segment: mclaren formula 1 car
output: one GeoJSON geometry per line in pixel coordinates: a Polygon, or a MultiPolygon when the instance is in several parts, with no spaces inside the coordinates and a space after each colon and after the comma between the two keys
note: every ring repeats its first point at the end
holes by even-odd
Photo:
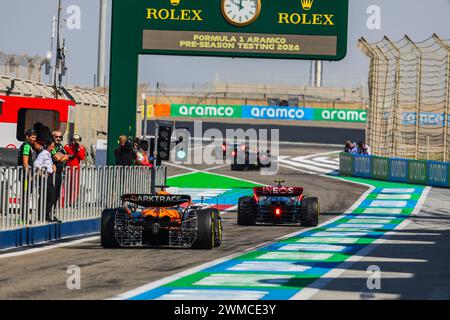
{"type": "Polygon", "coordinates": [[[122,196],[122,208],[103,210],[101,225],[101,245],[105,248],[154,247],[210,249],[221,245],[223,228],[219,210],[208,206],[192,204],[190,195],[173,195],[163,191],[157,194],[149,195],[130,194],[122,196]]]}
{"type": "Polygon", "coordinates": [[[305,227],[313,227],[319,224],[320,209],[318,198],[314,197],[305,197],[303,194],[303,188],[299,187],[283,187],[281,184],[285,181],[277,180],[278,186],[262,187],[258,187],[254,188],[254,196],[240,198],[238,205],[238,224],[245,226],[255,225],[256,223],[271,224],[299,224],[305,227]]]}

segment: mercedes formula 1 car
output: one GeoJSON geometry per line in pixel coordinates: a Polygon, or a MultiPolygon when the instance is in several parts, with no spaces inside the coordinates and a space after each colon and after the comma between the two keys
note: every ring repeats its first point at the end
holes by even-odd
{"type": "Polygon", "coordinates": [[[270,168],[272,164],[271,161],[271,154],[269,150],[265,151],[259,150],[255,147],[251,147],[247,144],[243,144],[239,146],[236,143],[231,154],[232,158],[231,171],[237,171],[258,170],[262,168],[270,168]]]}
{"type": "Polygon", "coordinates": [[[278,186],[262,187],[258,187],[254,188],[254,197],[240,197],[238,205],[238,224],[244,226],[256,225],[256,223],[273,224],[299,224],[305,227],[316,227],[319,223],[320,210],[318,198],[314,197],[305,197],[303,194],[303,188],[299,187],[282,187],[283,180],[276,180],[278,186]]]}
{"type": "Polygon", "coordinates": [[[164,191],[154,195],[143,195],[135,194],[122,196],[122,208],[104,210],[102,214],[101,231],[101,245],[105,248],[154,247],[210,249],[221,245],[223,228],[219,210],[206,205],[193,205],[190,196],[184,195],[173,195],[164,191]]]}

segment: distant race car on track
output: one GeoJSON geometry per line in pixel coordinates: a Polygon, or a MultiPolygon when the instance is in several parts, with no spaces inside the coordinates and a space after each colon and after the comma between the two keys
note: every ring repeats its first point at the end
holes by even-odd
{"type": "Polygon", "coordinates": [[[184,195],[173,195],[164,191],[157,194],[149,195],[131,194],[122,196],[122,208],[104,210],[102,215],[101,238],[101,245],[105,248],[156,247],[210,249],[221,245],[223,228],[219,210],[206,205],[193,205],[190,196],[184,195]]]}
{"type": "Polygon", "coordinates": [[[320,209],[318,198],[314,197],[305,197],[303,194],[303,188],[299,187],[282,187],[283,180],[276,180],[279,186],[258,187],[254,188],[254,196],[243,197],[239,199],[238,208],[238,224],[244,226],[256,225],[256,223],[273,224],[299,224],[305,227],[313,227],[319,224],[320,209]]]}
{"type": "Polygon", "coordinates": [[[255,147],[251,147],[247,144],[240,144],[242,145],[235,144],[231,153],[232,158],[231,171],[245,171],[253,169],[254,170],[259,170],[262,168],[267,168],[271,167],[272,162],[270,150],[260,150],[255,147]]]}

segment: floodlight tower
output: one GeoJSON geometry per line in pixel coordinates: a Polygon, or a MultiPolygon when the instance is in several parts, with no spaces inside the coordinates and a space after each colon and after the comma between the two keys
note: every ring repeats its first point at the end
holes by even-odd
{"type": "Polygon", "coordinates": [[[99,37],[98,58],[97,81],[97,87],[105,87],[105,68],[106,64],[105,60],[106,58],[106,40],[107,18],[107,0],[100,0],[100,12],[99,37]]]}

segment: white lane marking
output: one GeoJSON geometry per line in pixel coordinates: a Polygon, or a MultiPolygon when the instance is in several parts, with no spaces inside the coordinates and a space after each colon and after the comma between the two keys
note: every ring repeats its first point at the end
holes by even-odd
{"type": "Polygon", "coordinates": [[[230,166],[227,164],[223,164],[225,165],[220,165],[215,167],[209,168],[204,170],[205,172],[217,170],[225,167],[230,166]]]}
{"type": "Polygon", "coordinates": [[[376,217],[359,216],[361,217],[356,217],[347,221],[349,223],[369,223],[384,224],[388,224],[392,223],[393,220],[391,219],[376,219],[376,217]]]}
{"type": "Polygon", "coordinates": [[[284,285],[288,283],[288,282],[295,277],[291,275],[262,274],[212,274],[192,284],[199,286],[225,286],[248,287],[279,287],[284,285]]]}
{"type": "Polygon", "coordinates": [[[334,170],[328,170],[316,167],[316,166],[309,165],[291,161],[289,160],[279,160],[280,163],[287,164],[294,167],[302,168],[315,171],[317,174],[317,172],[324,173],[329,173],[334,170]]]}
{"type": "Polygon", "coordinates": [[[254,301],[259,300],[265,297],[270,292],[264,291],[233,290],[212,290],[190,289],[188,290],[173,290],[169,293],[162,296],[155,300],[192,300],[207,300],[236,301],[240,300],[249,301],[254,301]]]}
{"type": "Polygon", "coordinates": [[[375,232],[375,230],[374,229],[360,228],[347,228],[336,227],[332,228],[327,228],[327,232],[340,232],[338,233],[347,232],[364,232],[366,233],[371,232],[375,232]]]}
{"type": "Polygon", "coordinates": [[[302,265],[295,262],[277,262],[255,261],[243,261],[243,262],[232,267],[227,268],[227,271],[253,271],[276,272],[304,272],[311,269],[311,266],[302,265]]]}
{"type": "Polygon", "coordinates": [[[412,196],[411,194],[378,194],[376,198],[376,199],[385,200],[409,200],[413,197],[412,196]]]}
{"type": "Polygon", "coordinates": [[[312,237],[310,238],[304,238],[297,241],[299,243],[324,243],[343,244],[354,244],[358,242],[358,238],[351,238],[331,237],[312,237]]]}
{"type": "Polygon", "coordinates": [[[311,235],[313,237],[337,237],[341,236],[346,237],[354,237],[352,236],[359,237],[363,237],[369,234],[368,232],[330,232],[325,231],[321,232],[318,232],[311,235]]]}
{"type": "MultiPolygon", "coordinates": [[[[94,236],[96,237],[92,237],[61,243],[52,245],[50,244],[46,246],[38,248],[33,248],[26,250],[15,252],[10,253],[0,254],[0,259],[16,257],[46,251],[53,249],[66,247],[75,245],[87,242],[99,240],[101,238],[98,236],[94,236]]],[[[99,234],[97,233],[92,233],[95,234],[99,234]]],[[[60,239],[63,240],[65,239],[60,239]]]]}
{"type": "Polygon", "coordinates": [[[365,214],[377,214],[396,215],[400,215],[403,213],[403,209],[391,208],[367,208],[362,212],[365,214]]]}
{"type": "Polygon", "coordinates": [[[345,224],[340,224],[339,227],[344,228],[355,228],[372,229],[380,229],[384,227],[384,225],[382,224],[371,224],[347,223],[343,223],[345,224]]]}
{"type": "Polygon", "coordinates": [[[334,158],[332,159],[328,157],[316,157],[318,158],[313,158],[313,161],[319,162],[326,163],[334,165],[339,165],[340,162],[339,159],[334,158]]]}
{"type": "MultiPolygon", "coordinates": [[[[173,164],[175,163],[166,162],[165,165],[171,166],[177,168],[185,170],[192,171],[191,175],[193,173],[199,172],[203,172],[201,170],[195,169],[181,165],[173,164]]],[[[187,175],[185,174],[180,174],[178,175],[169,177],[171,178],[187,175]]]]}
{"type": "Polygon", "coordinates": [[[369,206],[372,207],[377,207],[396,208],[404,208],[408,205],[407,201],[387,201],[379,200],[375,200],[371,202],[369,206]]]}
{"type": "Polygon", "coordinates": [[[332,255],[333,254],[320,253],[298,252],[268,252],[254,259],[263,260],[312,260],[325,260],[329,259],[332,255]]]}
{"type": "MultiPolygon", "coordinates": [[[[392,231],[385,233],[381,238],[366,246],[354,256],[352,256],[334,269],[322,276],[322,278],[318,279],[291,298],[291,300],[309,300],[332,281],[338,278],[352,267],[351,266],[365,258],[377,247],[385,242],[394,235],[398,234],[397,231],[405,229],[412,221],[411,219],[406,219],[392,231]]],[[[411,216],[415,216],[419,214],[432,187],[426,187],[423,192],[411,216]]],[[[380,261],[378,257],[376,261],[380,261]]]]}
{"type": "Polygon", "coordinates": [[[389,188],[385,188],[383,189],[382,189],[381,193],[383,193],[390,194],[388,193],[395,194],[399,193],[401,194],[414,193],[416,189],[412,188],[401,188],[397,189],[389,188]]]}
{"type": "Polygon", "coordinates": [[[340,169],[338,165],[334,165],[318,162],[306,159],[302,159],[302,157],[298,157],[294,158],[291,158],[290,161],[311,165],[320,168],[324,168],[334,170],[340,169]]]}
{"type": "Polygon", "coordinates": [[[335,154],[341,153],[341,151],[335,151],[331,152],[328,152],[320,153],[309,155],[297,157],[297,159],[308,159],[317,157],[330,155],[335,154]]]}
{"type": "Polygon", "coordinates": [[[327,244],[289,244],[279,248],[280,251],[315,251],[336,252],[341,252],[345,250],[346,246],[333,245],[327,244]]]}

